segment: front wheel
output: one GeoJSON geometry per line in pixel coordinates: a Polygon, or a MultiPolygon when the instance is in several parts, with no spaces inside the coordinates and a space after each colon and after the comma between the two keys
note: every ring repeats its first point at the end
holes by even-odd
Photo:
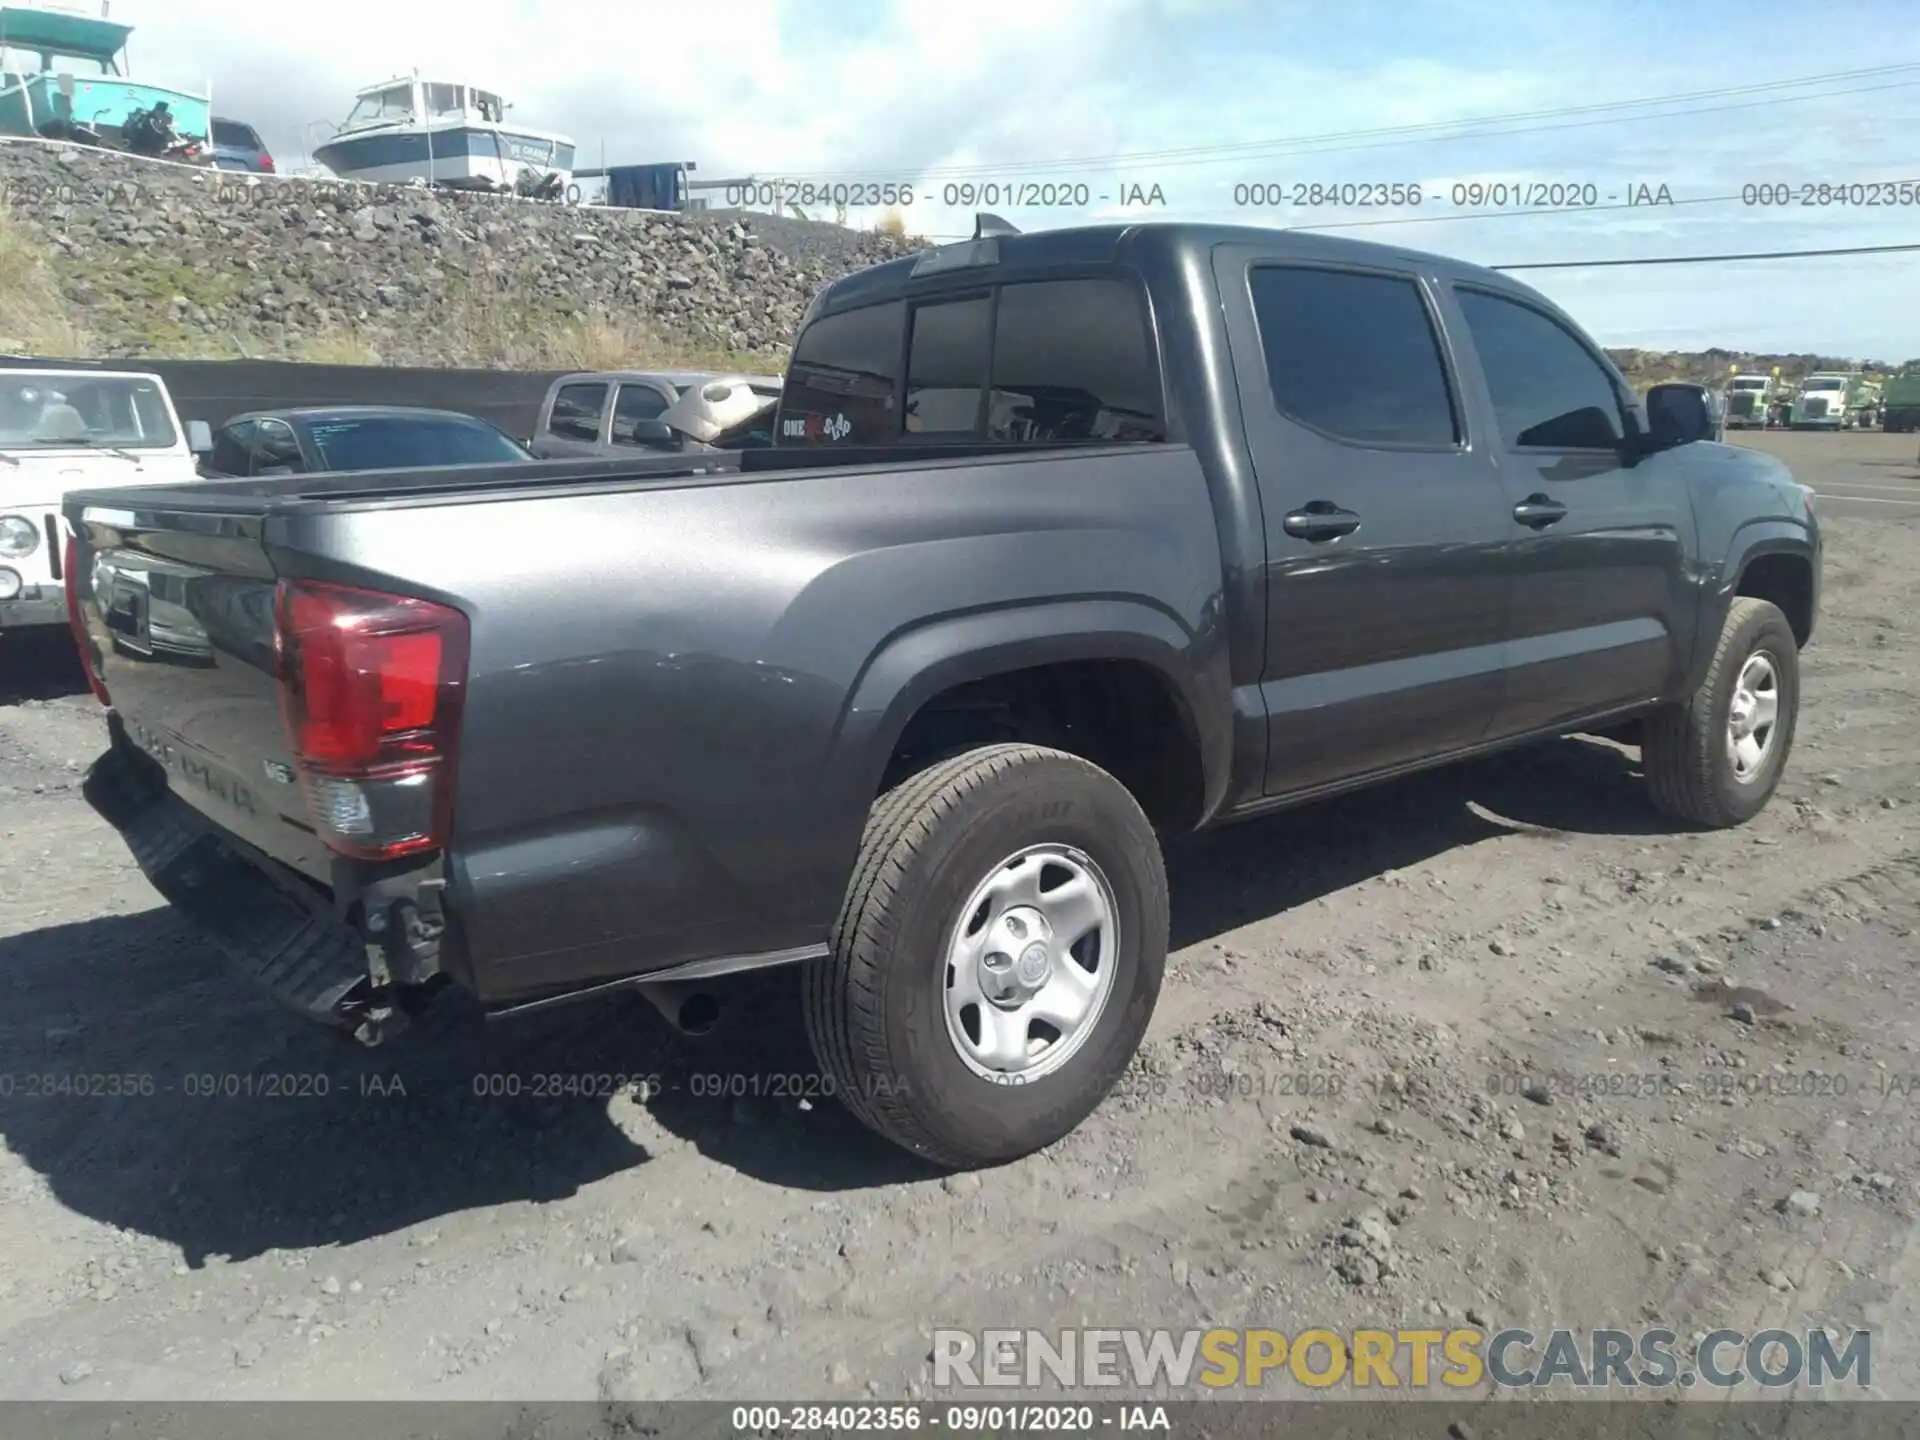
{"type": "Polygon", "coordinates": [[[910,777],[874,803],[828,956],[807,968],[805,1016],[815,1055],[843,1104],[870,1128],[917,1154],[955,1169],[1004,1162],[1042,1148],[1075,1129],[1113,1087],[1141,1041],[1159,994],[1168,940],[1168,888],[1155,831],[1131,794],[1109,774],[1075,756],[1030,745],[1002,744],[966,751],[910,777]]]}
{"type": "Polygon", "coordinates": [[[1646,719],[1641,752],[1650,796],[1658,809],[1683,821],[1714,828],[1732,827],[1750,819],[1766,806],[1779,783],[1794,737],[1799,696],[1798,643],[1784,614],[1770,602],[1742,596],[1729,609],[1706,679],[1690,699],[1664,707],[1646,719]]]}

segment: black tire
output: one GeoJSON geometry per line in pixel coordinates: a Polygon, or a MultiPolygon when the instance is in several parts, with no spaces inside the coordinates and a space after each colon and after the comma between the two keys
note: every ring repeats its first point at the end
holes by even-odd
{"type": "Polygon", "coordinates": [[[1661,708],[1646,719],[1642,744],[1643,767],[1652,803],[1666,815],[1700,826],[1721,829],[1745,823],[1765,807],[1777,787],[1794,740],[1800,691],[1797,642],[1785,615],[1768,601],[1740,596],[1731,605],[1704,682],[1689,700],[1661,708]],[[1753,775],[1744,781],[1737,777],[1726,744],[1729,715],[1738,678],[1751,656],[1763,652],[1773,661],[1780,706],[1767,756],[1753,775]]]}
{"type": "Polygon", "coordinates": [[[1108,1093],[1137,1050],[1158,998],[1168,942],[1168,897],[1162,856],[1153,828],[1131,794],[1106,772],[1075,756],[1030,745],[996,743],[940,761],[897,785],[873,804],[828,958],[808,964],[803,980],[807,1031],[817,1060],[842,1104],[874,1131],[938,1165],[961,1169],[1006,1162],[1040,1149],[1074,1130],[1108,1093]],[[1112,890],[1119,934],[1111,992],[1085,1040],[1060,1068],[1026,1085],[999,1084],[980,1077],[962,1060],[947,1032],[944,992],[948,937],[972,891],[1000,862],[1030,844],[1070,845],[1095,861],[1112,890]]]}

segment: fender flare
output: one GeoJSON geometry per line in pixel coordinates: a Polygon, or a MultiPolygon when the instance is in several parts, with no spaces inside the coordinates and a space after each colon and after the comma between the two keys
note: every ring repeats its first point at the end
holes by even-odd
{"type": "Polygon", "coordinates": [[[1735,532],[1713,588],[1704,592],[1687,691],[1688,695],[1703,682],[1718,643],[1719,636],[1743,575],[1754,560],[1771,555],[1790,555],[1806,561],[1813,571],[1815,587],[1815,608],[1817,612],[1819,569],[1818,547],[1805,525],[1782,516],[1756,518],[1742,524],[1735,532]]]}
{"type": "Polygon", "coordinates": [[[876,647],[857,676],[837,722],[828,754],[828,784],[858,814],[863,814],[878,790],[887,762],[913,715],[933,697],[957,685],[1052,663],[1113,660],[1143,663],[1165,684],[1198,751],[1203,783],[1202,815],[1213,813],[1227,792],[1232,756],[1231,698],[1219,628],[1210,624],[1197,634],[1165,608],[1141,598],[1101,596],[984,609],[930,618],[889,635],[876,647]]]}

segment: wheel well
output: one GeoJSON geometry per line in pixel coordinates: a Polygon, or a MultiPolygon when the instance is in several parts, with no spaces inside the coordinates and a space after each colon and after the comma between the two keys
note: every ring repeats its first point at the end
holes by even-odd
{"type": "Polygon", "coordinates": [[[1784,613],[1799,645],[1805,646],[1810,635],[1813,621],[1812,570],[1808,561],[1798,555],[1770,554],[1756,557],[1742,570],[1736,590],[1737,596],[1761,599],[1773,604],[1784,613]]]}
{"type": "Polygon", "coordinates": [[[1067,751],[1103,768],[1130,791],[1157,829],[1173,834],[1197,825],[1205,795],[1198,737],[1187,709],[1168,680],[1147,664],[1128,660],[1063,662],[1013,671],[957,685],[929,699],[910,719],[892,753],[882,784],[883,791],[942,756],[981,744],[1022,741],[1067,751]]]}

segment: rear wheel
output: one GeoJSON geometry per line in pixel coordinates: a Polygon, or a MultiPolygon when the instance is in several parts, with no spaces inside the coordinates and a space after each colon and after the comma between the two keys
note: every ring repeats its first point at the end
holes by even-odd
{"type": "Polygon", "coordinates": [[[809,965],[805,979],[807,1029],[817,1058],[843,1104],[875,1131],[936,1163],[961,1168],[1006,1161],[1042,1148],[1072,1131],[1111,1089],[1140,1043],[1158,996],[1169,935],[1166,878],[1154,829],[1131,795],[1111,776],[1077,756],[1011,743],[970,750],[908,778],[874,803],[828,958],[809,965]]]}
{"type": "Polygon", "coordinates": [[[1784,614],[1770,602],[1741,596],[1730,607],[1705,681],[1689,700],[1662,708],[1646,719],[1642,743],[1643,766],[1652,801],[1662,812],[1697,825],[1722,828],[1744,823],[1766,806],[1779,782],[1794,738],[1799,697],[1798,644],[1784,614]]]}

